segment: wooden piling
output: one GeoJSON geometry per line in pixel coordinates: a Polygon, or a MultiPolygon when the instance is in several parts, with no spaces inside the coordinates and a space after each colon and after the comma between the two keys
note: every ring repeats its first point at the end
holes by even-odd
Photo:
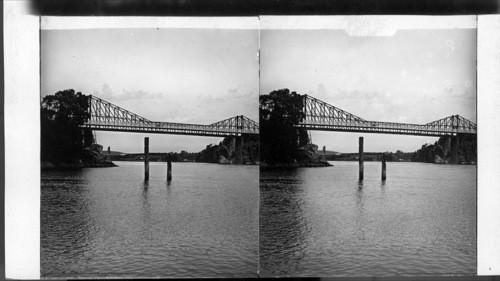
{"type": "Polygon", "coordinates": [[[171,159],[171,155],[169,152],[167,160],[167,181],[171,181],[172,179],[172,168],[171,159]]]}
{"type": "Polygon", "coordinates": [[[359,161],[359,180],[362,181],[364,177],[364,170],[363,153],[363,137],[359,137],[359,157],[358,155],[359,161]]]}
{"type": "Polygon", "coordinates": [[[149,137],[145,137],[144,140],[144,157],[145,173],[144,180],[147,181],[149,180],[149,137]]]}
{"type": "Polygon", "coordinates": [[[386,166],[385,153],[382,153],[382,176],[381,174],[382,181],[385,181],[386,179],[386,166]]]}

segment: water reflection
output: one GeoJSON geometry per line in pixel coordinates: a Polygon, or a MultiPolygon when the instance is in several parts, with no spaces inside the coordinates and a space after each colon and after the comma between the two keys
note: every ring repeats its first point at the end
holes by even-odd
{"type": "Polygon", "coordinates": [[[385,199],[386,191],[386,182],[384,179],[382,182],[381,180],[380,187],[380,194],[384,196],[385,199]]]}
{"type": "Polygon", "coordinates": [[[273,172],[261,170],[260,191],[260,276],[384,276],[398,274],[414,275],[429,274],[471,274],[475,272],[475,168],[464,166],[447,167],[415,163],[398,163],[391,166],[391,181],[381,181],[379,163],[366,163],[364,181],[357,181],[357,164],[348,162],[335,162],[334,168],[303,169],[273,172]]]}
{"type": "Polygon", "coordinates": [[[177,163],[176,174],[184,180],[175,182],[176,189],[172,191],[173,183],[165,180],[164,165],[152,163],[150,167],[150,178],[148,182],[143,181],[143,166],[138,163],[121,162],[117,168],[107,169],[96,168],[62,172],[42,171],[41,246],[41,276],[46,277],[82,277],[86,278],[123,276],[138,277],[255,277],[258,259],[258,221],[256,217],[258,206],[258,186],[254,179],[259,169],[255,166],[242,166],[226,168],[219,165],[188,163],[177,163]],[[202,175],[218,175],[208,180],[202,175]]]}
{"type": "MultiPolygon", "coordinates": [[[[85,260],[92,256],[88,254],[88,250],[92,243],[92,233],[95,229],[90,212],[89,206],[92,202],[90,192],[90,190],[85,186],[88,181],[80,179],[88,173],[84,168],[79,170],[63,170],[55,171],[50,175],[43,175],[42,180],[41,209],[41,215],[40,220],[42,228],[41,239],[41,244],[51,243],[54,249],[64,250],[71,246],[73,256],[80,257],[85,260]]],[[[42,247],[41,250],[41,255],[53,260],[49,271],[54,272],[59,271],[66,261],[65,259],[42,247]]],[[[47,263],[47,259],[42,259],[40,264],[44,267],[47,263]]]]}
{"type": "Polygon", "coordinates": [[[364,196],[363,191],[363,181],[358,181],[356,193],[356,220],[354,237],[358,239],[357,243],[359,243],[365,240],[366,239],[365,234],[365,204],[363,196],[364,196]]]}
{"type": "Polygon", "coordinates": [[[259,238],[262,247],[273,247],[276,251],[259,256],[267,263],[279,263],[286,268],[292,268],[297,271],[300,264],[300,260],[304,258],[305,254],[303,250],[307,243],[307,234],[310,228],[308,226],[304,208],[304,191],[301,184],[301,171],[297,169],[288,170],[286,176],[282,177],[281,171],[275,171],[271,172],[271,178],[279,180],[271,185],[268,190],[270,196],[261,197],[260,220],[259,238]],[[286,230],[279,233],[272,231],[276,228],[286,230]]]}

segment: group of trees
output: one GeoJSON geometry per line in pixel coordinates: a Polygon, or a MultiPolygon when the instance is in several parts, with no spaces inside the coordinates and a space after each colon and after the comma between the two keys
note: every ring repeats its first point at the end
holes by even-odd
{"type": "Polygon", "coordinates": [[[260,112],[260,140],[261,160],[269,164],[290,163],[294,162],[299,156],[299,148],[309,143],[307,131],[303,129],[297,129],[295,126],[306,117],[303,111],[303,96],[285,89],[281,89],[273,91],[269,94],[261,95],[259,99],[260,112]]]}
{"type": "Polygon", "coordinates": [[[42,161],[64,162],[72,162],[77,161],[82,155],[83,149],[92,145],[94,141],[91,129],[84,129],[80,127],[91,117],[88,111],[89,101],[89,96],[85,95],[80,92],[76,92],[72,89],[57,92],[53,95],[47,95],[42,99],[41,108],[41,157],[42,161]]]}
{"type": "Polygon", "coordinates": [[[220,155],[219,150],[219,145],[214,144],[210,144],[206,146],[206,148],[199,152],[195,158],[196,162],[214,163],[218,163],[220,155]]]}

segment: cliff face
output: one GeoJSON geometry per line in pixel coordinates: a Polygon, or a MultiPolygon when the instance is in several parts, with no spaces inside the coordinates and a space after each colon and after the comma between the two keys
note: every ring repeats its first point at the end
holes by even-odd
{"type": "Polygon", "coordinates": [[[475,164],[477,161],[477,137],[474,135],[458,135],[456,136],[447,136],[441,137],[436,143],[429,145],[427,144],[422,146],[422,148],[415,152],[412,158],[412,162],[421,162],[441,164],[475,164]]]}

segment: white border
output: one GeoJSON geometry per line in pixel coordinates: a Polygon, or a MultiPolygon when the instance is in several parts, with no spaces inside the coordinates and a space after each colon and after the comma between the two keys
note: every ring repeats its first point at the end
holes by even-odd
{"type": "Polygon", "coordinates": [[[478,105],[478,219],[477,249],[478,275],[500,275],[500,269],[500,153],[500,132],[498,125],[500,117],[500,16],[478,16],[478,53],[477,58],[478,66],[477,73],[478,77],[477,81],[478,91],[477,99],[478,105]]]}
{"type": "Polygon", "coordinates": [[[39,115],[40,111],[39,48],[39,17],[28,15],[27,4],[22,1],[4,1],[4,39],[5,93],[4,97],[5,121],[5,270],[6,278],[21,279],[39,279],[40,275],[40,134],[39,115]]]}

